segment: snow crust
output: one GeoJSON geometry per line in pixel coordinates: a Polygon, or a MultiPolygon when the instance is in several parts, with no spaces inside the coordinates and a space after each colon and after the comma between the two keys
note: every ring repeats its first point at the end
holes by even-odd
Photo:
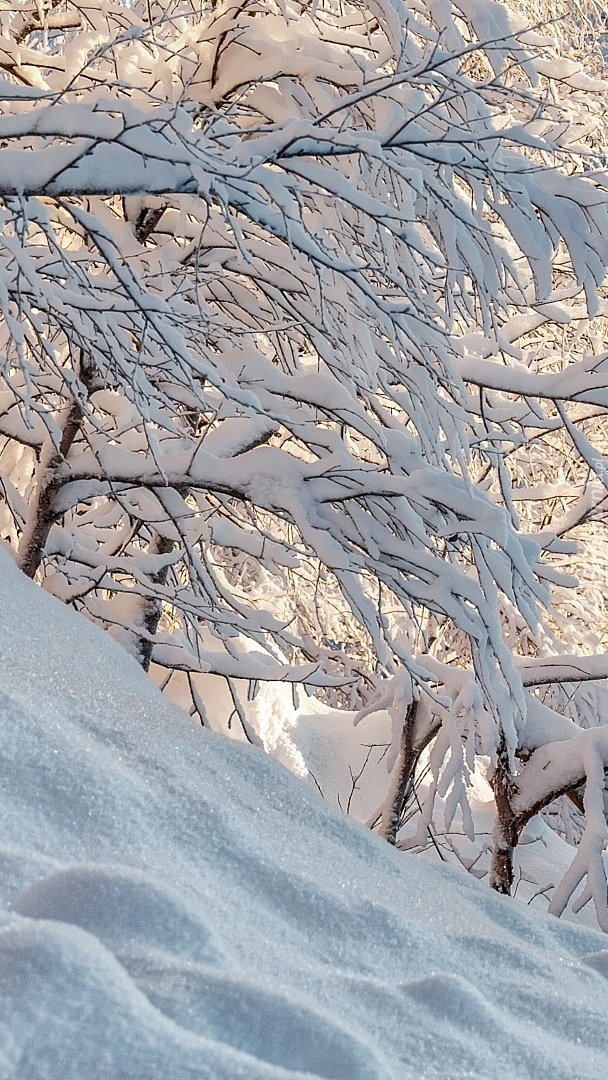
{"type": "Polygon", "coordinates": [[[328,806],[321,798],[264,753],[203,730],[163,699],[126,651],[19,574],[7,550],[0,550],[0,716],[3,728],[0,781],[3,828],[0,837],[0,1078],[107,1080],[311,1080],[510,1080],[598,1080],[608,1056],[608,962],[602,934],[520,908],[463,873],[400,853],[328,806]]]}

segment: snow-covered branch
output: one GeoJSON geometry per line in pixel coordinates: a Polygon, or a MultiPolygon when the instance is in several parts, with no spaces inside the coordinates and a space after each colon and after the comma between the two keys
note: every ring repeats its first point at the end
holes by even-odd
{"type": "MultiPolygon", "coordinates": [[[[585,633],[573,543],[604,513],[608,369],[598,340],[607,305],[601,291],[608,259],[608,196],[598,154],[605,88],[563,56],[540,27],[532,30],[495,2],[421,5],[412,0],[232,3],[216,0],[170,9],[149,1],[75,0],[38,6],[27,0],[1,12],[0,220],[0,530],[27,574],[113,632],[152,671],[185,672],[192,695],[206,672],[233,680],[303,682],[337,703],[364,709],[386,699],[393,721],[390,798],[384,801],[383,830],[394,841],[423,753],[428,752],[433,784],[419,814],[419,833],[429,828],[435,799],[472,831],[465,784],[478,758],[489,758],[506,830],[515,822],[515,788],[543,746],[532,734],[535,700],[526,687],[577,685],[606,678],[606,633],[585,633]]],[[[552,744],[571,720],[554,712],[552,744]]]]}

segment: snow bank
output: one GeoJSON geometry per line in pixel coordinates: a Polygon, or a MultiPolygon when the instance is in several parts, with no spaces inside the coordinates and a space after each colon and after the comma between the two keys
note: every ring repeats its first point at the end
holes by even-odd
{"type": "Polygon", "coordinates": [[[97,630],[20,576],[7,551],[0,550],[0,716],[2,720],[0,874],[0,1073],[1,1080],[152,1080],[432,1080],[526,1080],[598,1080],[608,1057],[608,966],[601,934],[519,908],[462,873],[400,854],[324,804],[318,796],[263,753],[202,730],[162,698],[128,655],[97,630]]]}

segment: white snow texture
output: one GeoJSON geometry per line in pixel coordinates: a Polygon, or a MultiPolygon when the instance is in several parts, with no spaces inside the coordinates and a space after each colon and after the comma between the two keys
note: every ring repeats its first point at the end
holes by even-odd
{"type": "Polygon", "coordinates": [[[465,1080],[598,1080],[608,1059],[608,967],[602,934],[520,908],[463,873],[398,852],[340,814],[264,753],[203,730],[165,701],[121,647],[20,575],[7,551],[0,550],[0,715],[3,726],[1,763],[0,1078],[24,1080],[305,1080],[465,1080]]]}

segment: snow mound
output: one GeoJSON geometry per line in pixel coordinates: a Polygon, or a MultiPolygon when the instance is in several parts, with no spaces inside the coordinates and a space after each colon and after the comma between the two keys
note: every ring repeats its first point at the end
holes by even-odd
{"type": "Polygon", "coordinates": [[[596,953],[590,954],[582,958],[583,961],[608,979],[608,950],[603,950],[596,953]]]}
{"type": "MultiPolygon", "coordinates": [[[[82,1080],[91,1077],[113,1080],[149,1080],[154,1077],[176,1080],[243,1080],[298,1080],[304,1073],[279,1068],[234,1049],[223,1036],[219,1042],[199,1036],[176,1023],[150,1002],[111,953],[95,937],[75,927],[58,923],[21,921],[0,929],[0,1076],[26,1078],[33,1080],[54,1080],[59,1075],[67,1080],[82,1080]]],[[[366,1080],[377,1075],[368,1071],[357,1071],[357,1061],[353,1073],[332,1072],[320,1076],[366,1080]]]]}
{"type": "Polygon", "coordinates": [[[21,896],[11,906],[12,911],[31,918],[53,920],[72,924],[92,933],[110,949],[118,953],[123,947],[164,950],[189,960],[212,964],[222,961],[222,953],[214,945],[205,922],[165,885],[156,882],[149,876],[126,867],[107,867],[103,866],[71,867],[42,880],[21,896]]]}
{"type": "Polygon", "coordinates": [[[598,1080],[608,1058],[608,988],[603,935],[517,906],[466,874],[397,852],[328,806],[315,792],[259,751],[202,730],[162,698],[132,659],[108,638],[21,576],[6,551],[0,549],[0,811],[0,1079],[16,1080],[297,1080],[598,1080]]]}
{"type": "Polygon", "coordinates": [[[200,1035],[228,1043],[233,1047],[256,1058],[326,1080],[381,1080],[387,1073],[376,1061],[374,1050],[355,1033],[296,994],[269,990],[258,982],[224,974],[190,965],[179,964],[161,966],[153,960],[139,959],[126,965],[140,987],[159,1010],[172,1019],[200,1035]]]}

